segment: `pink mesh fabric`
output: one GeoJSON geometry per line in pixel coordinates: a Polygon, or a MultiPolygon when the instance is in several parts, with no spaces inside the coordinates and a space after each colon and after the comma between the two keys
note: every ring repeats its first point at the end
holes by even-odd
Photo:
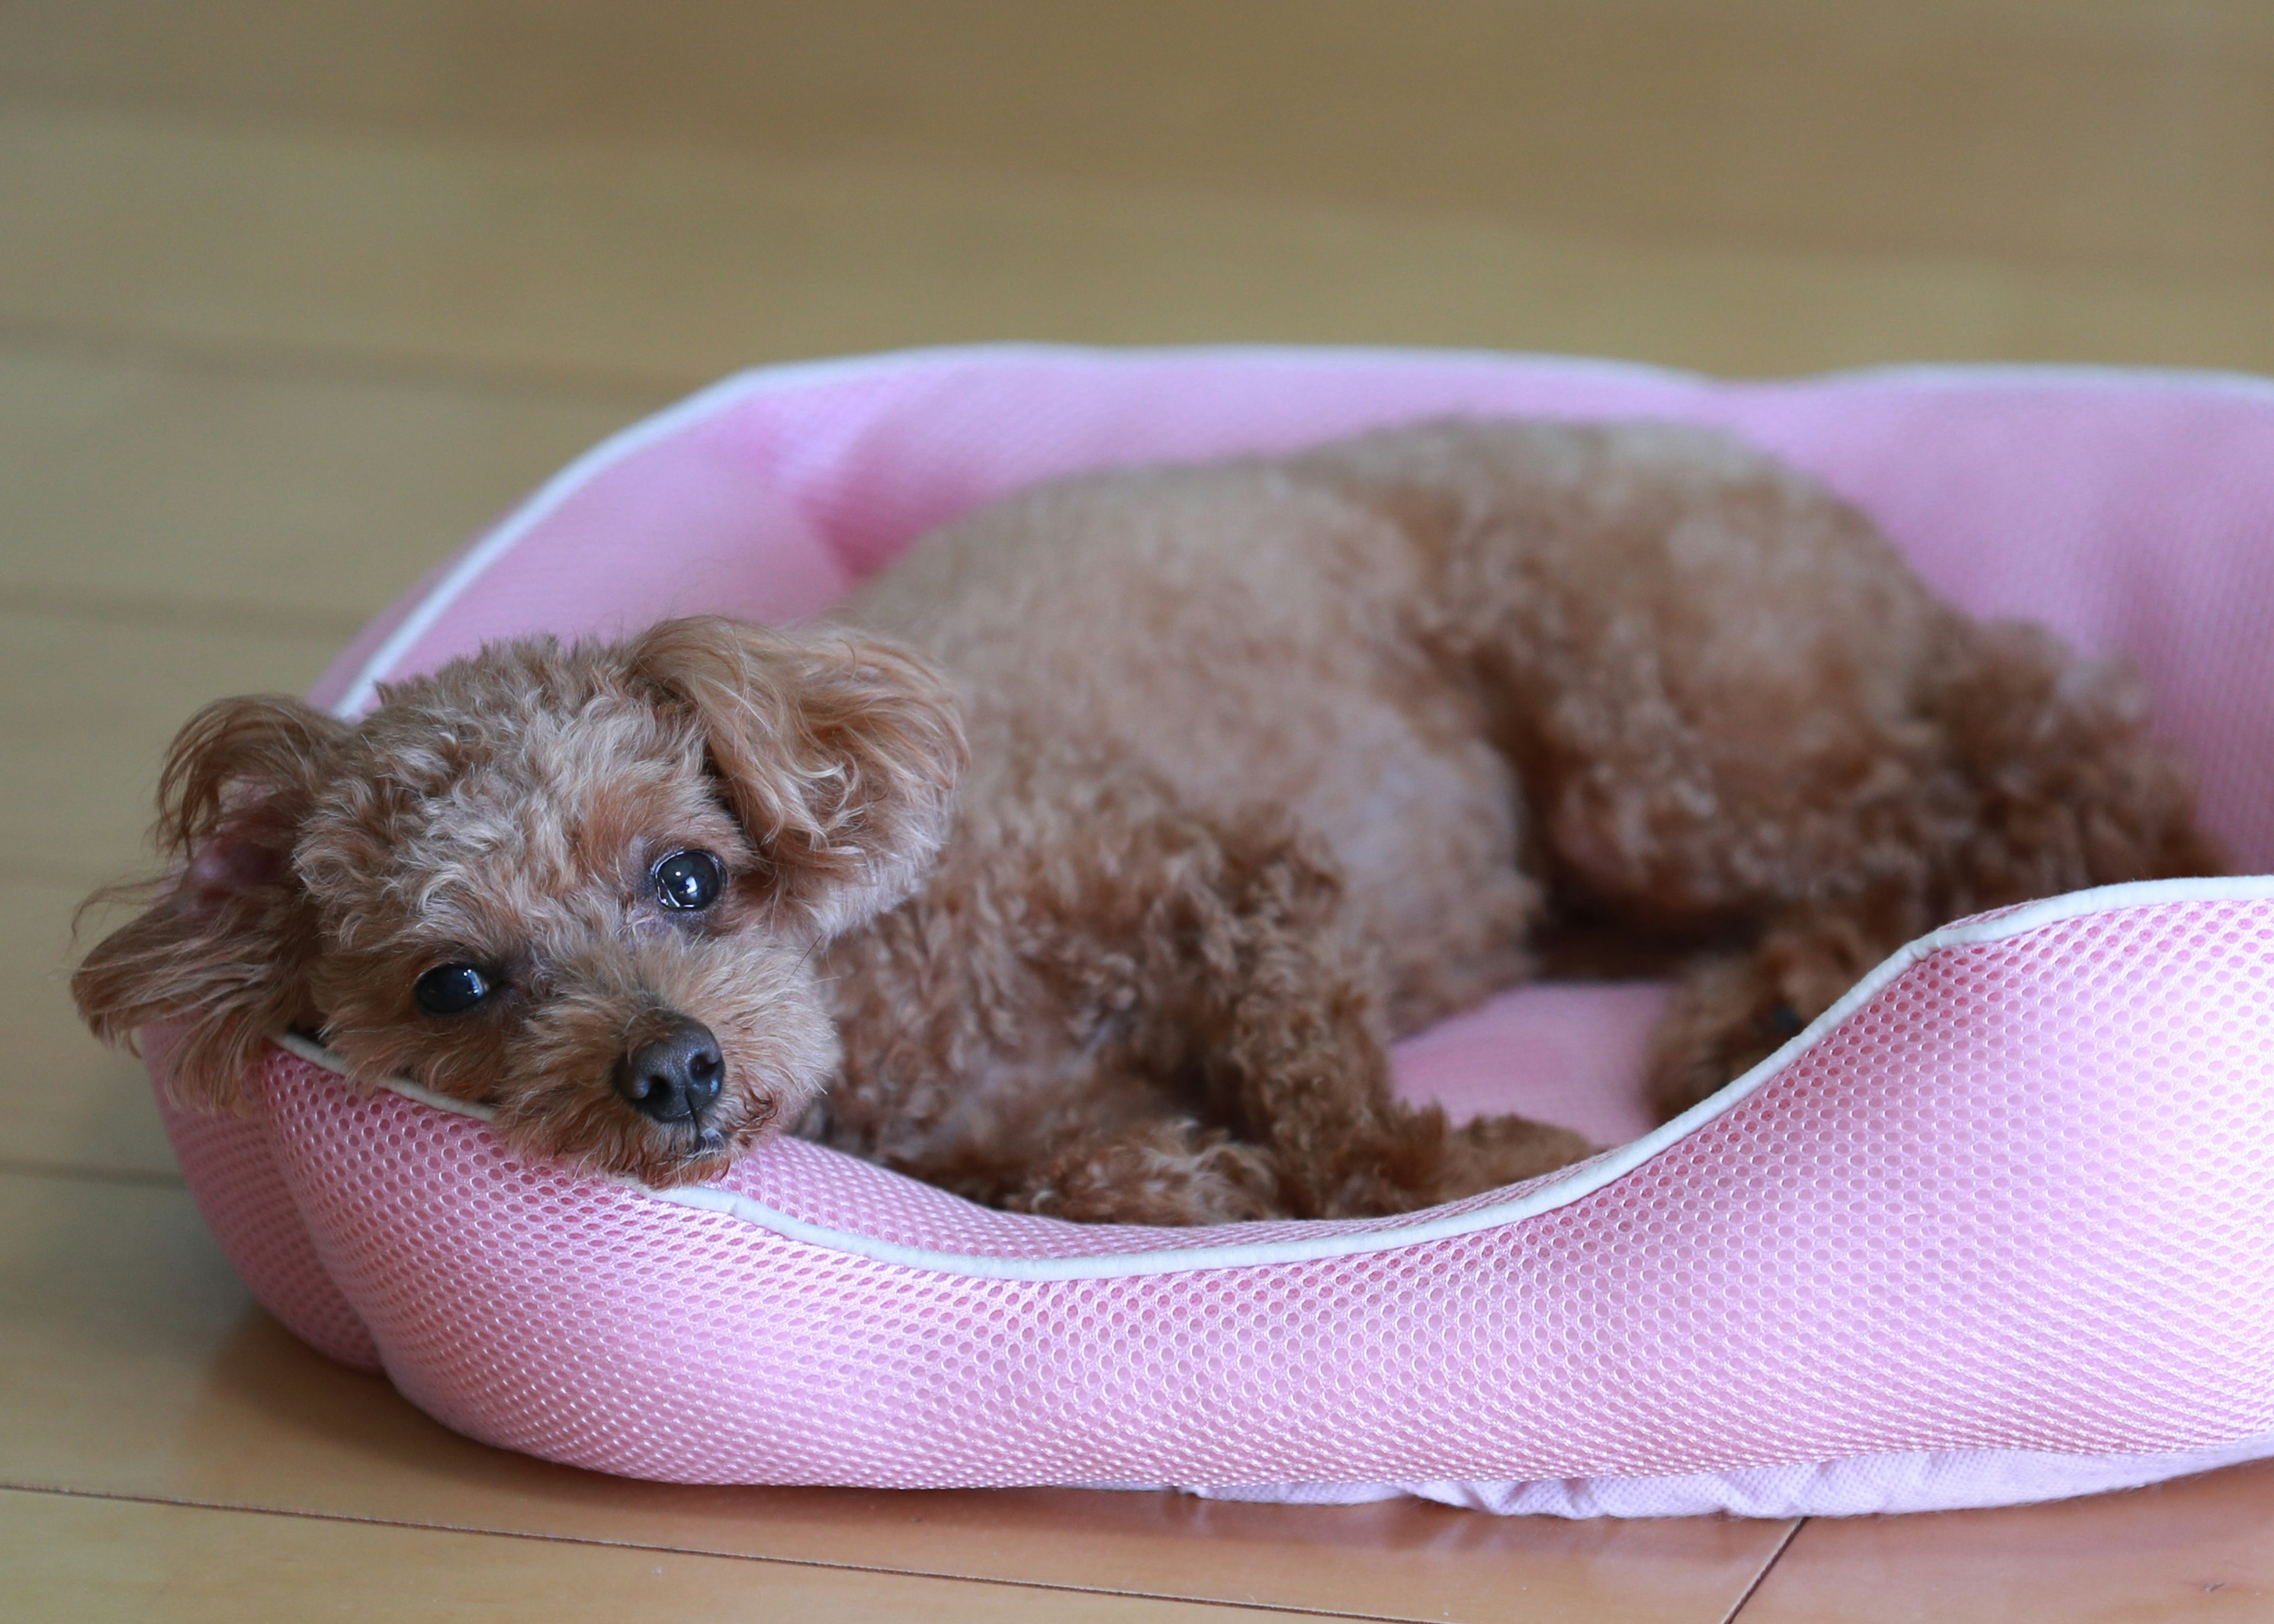
{"type": "Polygon", "coordinates": [[[304,1341],[336,1360],[366,1371],[380,1369],[380,1356],[362,1320],[349,1304],[318,1255],[309,1229],[283,1179],[273,1142],[274,1128],[265,1113],[242,1117],[217,1117],[179,1110],[167,1095],[174,1029],[159,1025],[140,1034],[164,1127],[200,1210],[242,1279],[261,1304],[304,1341]]]}
{"type": "Polygon", "coordinates": [[[1196,1485],[1525,1484],[1544,1480],[1653,1479],[1926,1453],[2177,1456],[2274,1432],[2274,885],[2241,882],[2260,896],[2157,902],[2158,886],[2081,898],[2084,913],[1937,948],[1631,1165],[1528,1216],[1408,1219],[1405,1235],[1241,1225],[1174,1238],[1238,1253],[1135,1275],[1049,1221],[995,1214],[989,1252],[914,1265],[862,1253],[911,1212],[905,1180],[863,1163],[780,1145],[758,1161],[802,1163],[798,1188],[837,1236],[791,1237],[764,1210],[709,1211],[508,1159],[483,1124],[388,1093],[365,1097],[312,1064],[279,1051],[261,1082],[286,1184],[398,1387],[446,1423],[486,1440],[586,1467],[681,1481],[886,1485],[1166,1482],[1196,1485]]]}
{"type": "MultiPolygon", "coordinates": [[[[1216,1229],[1074,1223],[983,1208],[936,1188],[896,1175],[877,1179],[874,1169],[819,1147],[795,1140],[771,1146],[765,1154],[747,1159],[708,1190],[755,1203],[792,1221],[826,1227],[840,1223],[847,1211],[857,1212],[862,1236],[895,1246],[993,1259],[1098,1259],[1207,1250],[1224,1245],[1229,1235],[1243,1245],[1261,1245],[1402,1231],[1411,1226],[1411,1215],[1367,1219],[1253,1222],[1216,1229]]],[[[1442,1216],[1453,1217],[1506,1202],[1508,1191],[1481,1194],[1432,1209],[1442,1216]]],[[[1551,1172],[1517,1188],[1535,1193],[1557,1188],[1583,1175],[1590,1162],[1551,1172]]]]}
{"type": "MultiPolygon", "coordinates": [[[[169,1118],[193,1190],[249,1285],[294,1329],[339,1358],[383,1366],[412,1400],[474,1437],[597,1469],[683,1481],[876,1484],[1168,1483],[1243,1496],[1350,1500],[1402,1491],[1506,1511],[1833,1511],[1991,1502],[2106,1487],[2274,1450],[2274,1289],[2268,1229],[2274,883],[2242,881],[2098,892],[1948,933],[1689,1118],[1535,1184],[1399,1220],[1169,1231],[1084,1228],[988,1211],[811,1146],[774,1145],[707,1190],[673,1198],[512,1162],[479,1122],[390,1092],[363,1098],[307,1057],[275,1053],[252,1122],[169,1118]]],[[[736,380],[590,456],[365,633],[321,690],[352,709],[373,675],[424,668],[490,635],[629,624],[674,607],[809,613],[933,522],[1032,478],[1083,465],[1298,444],[1370,424],[1459,409],[1723,421],[1811,468],[1872,510],[1941,588],[1977,609],[2029,612],[2090,647],[2128,650],[2157,684],[2165,720],[2204,766],[2209,816],[2250,863],[2274,853],[2274,645],[2260,631],[2274,583],[2274,389],[2241,381],[1916,375],[1738,387],[1629,369],[1518,360],[1273,352],[1124,357],[1021,350],[930,355],[736,380]]],[[[1532,989],[1404,1046],[1400,1083],[1463,1110],[1527,1108],[1619,1142],[1642,1132],[1632,1061],[1656,998],[1651,989],[1532,989]]]]}
{"type": "Polygon", "coordinates": [[[297,1336],[335,1360],[365,1371],[380,1369],[380,1357],[362,1320],[346,1300],[317,1253],[310,1231],[280,1173],[267,1121],[206,1116],[179,1110],[160,1091],[160,1107],[167,1131],[201,1213],[256,1299],[297,1336]]]}

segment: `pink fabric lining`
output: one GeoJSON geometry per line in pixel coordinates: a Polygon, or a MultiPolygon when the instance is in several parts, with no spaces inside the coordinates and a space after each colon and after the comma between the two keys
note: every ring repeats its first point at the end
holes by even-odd
{"type": "MultiPolygon", "coordinates": [[[[361,1100],[316,1066],[279,1053],[255,1123],[171,1122],[192,1185],[242,1273],[281,1318],[337,1357],[383,1365],[413,1400],[474,1436],[600,1469],[683,1480],[854,1483],[1174,1482],[1223,1492],[1353,1498],[1397,1487],[1505,1509],[1858,1509],[2075,1492],[2274,1433],[2274,1166],[2267,1145],[2274,906],[2247,883],[2233,892],[2107,898],[1999,939],[1946,945],[1804,1040],[1786,1067],[1724,1097],[1649,1151],[1407,1222],[1163,1232],[1082,1229],[985,1211],[807,1145],[778,1145],[742,1163],[700,1209],[508,1160],[480,1124],[388,1094],[361,1100]],[[1120,1269],[1160,1273],[1019,1279],[1017,1268],[1120,1269]]],[[[1032,480],[1087,465],[1287,447],[1376,424],[1457,410],[1721,422],[1812,470],[1874,513],[1935,584],[1977,612],[2031,613],[2090,649],[2127,650],[2157,686],[2161,721],[2202,766],[2208,818],[2253,867],[2274,855],[2274,387],[2241,380],[1916,374],[1743,386],[1591,364],[1363,352],[1111,354],[1024,350],[922,355],[734,380],[587,457],[358,641],[318,691],[354,709],[367,670],[419,671],[498,635],[613,629],[697,606],[781,619],[812,613],[935,522],[1032,480]]],[[[1400,1085],[1460,1111],[1525,1108],[1620,1143],[1641,1131],[1634,1066],[1654,989],[1532,988],[1401,1046],[1400,1085]]]]}
{"type": "MultiPolygon", "coordinates": [[[[1286,449],[1387,423],[1455,412],[1669,418],[1722,425],[1808,470],[1871,512],[1937,588],[1977,613],[2029,615],[2090,650],[2125,650],[2154,683],[2167,730],[2195,749],[2210,820],[2257,867],[2274,861],[2274,714],[2244,698],[2274,690],[2274,646],[2256,633],[2274,590],[2274,384],[1990,369],[1750,384],[1568,361],[1355,351],[1102,352],[1012,349],[940,352],[746,374],[695,397],[532,516],[527,508],[504,523],[516,540],[388,665],[393,674],[425,670],[490,638],[538,630],[610,632],[699,606],[778,620],[810,616],[930,527],[1015,488],[1087,467],[1286,449]],[[709,560],[716,574],[661,566],[662,560],[709,560]]],[[[359,703],[360,648],[328,671],[312,697],[359,703]]]]}
{"type": "MultiPolygon", "coordinates": [[[[260,1082],[277,1162],[330,1281],[369,1329],[389,1374],[421,1406],[473,1436],[582,1466],[677,1480],[953,1484],[1168,1482],[1255,1493],[1285,1485],[1382,1485],[1549,1510],[1514,1485],[1618,1480],[1575,1504],[1645,1506],[1644,1483],[1884,1457],[1891,1492],[1920,1493],[1918,1455],[1997,1455],[2002,1473],[1945,1473],[1945,1487],[2074,1483],[2087,1462],[2187,1462],[2274,1432],[2274,1252],[2263,1244],[2273,1198],[2274,884],[2230,882],[2235,896],[2155,901],[2156,886],[1930,952],[1635,1165],[1526,1217],[1444,1235],[1344,1232],[1326,1256],[1280,1235],[1278,1256],[1123,1277],[1022,1278],[975,1259],[908,1264],[857,1243],[905,1222],[906,1181],[866,1164],[779,1144],[753,1162],[798,1163],[803,1194],[847,1231],[832,1241],[788,1234],[762,1214],[690,1210],[638,1190],[513,1162],[481,1124],[387,1094],[364,1097],[308,1062],[279,1053],[260,1082]],[[2010,1457],[2049,1457],[2034,1478],[2010,1457]]],[[[1040,1267],[1068,1257],[1064,1225],[991,1214],[993,1255],[1040,1267]]],[[[1238,1227],[1161,1237],[1186,1244],[1257,1239],[1238,1227]]]]}

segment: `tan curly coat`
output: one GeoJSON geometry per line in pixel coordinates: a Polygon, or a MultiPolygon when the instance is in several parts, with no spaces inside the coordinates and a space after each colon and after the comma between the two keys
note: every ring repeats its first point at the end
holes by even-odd
{"type": "Polygon", "coordinates": [[[1399,1211],[1533,1176],[1587,1152],[1570,1132],[1512,1117],[1452,1126],[1392,1097],[1383,1045],[1571,953],[1600,973],[1681,966],[1653,1068],[1660,1105],[1679,1109],[1757,1060],[1900,942],[1960,913],[2098,883],[2215,870],[2184,777],[2146,735],[2136,688],[2022,625],[1978,625],[1931,598],[1864,517],[1794,472],[1719,435],[1673,426],[1443,423],[1374,435],[1293,458],[1094,475],[1033,490],[947,526],[845,605],[836,628],[783,633],[710,619],[670,622],[619,643],[502,645],[406,684],[353,726],[279,700],[225,701],[185,729],[169,766],[161,832],[177,859],[157,906],[94,950],[74,983],[87,1019],[112,1039],[160,1018],[190,1023],[176,1064],[183,1098],[226,1109],[249,1056],[286,1026],[318,1032],[365,1078],[400,1073],[492,1105],[521,1149],[666,1183],[709,1177],[764,1132],[799,1131],[991,1203],[1084,1219],[1176,1223],[1399,1211]],[[627,1106],[624,1056],[689,1019],[715,1035],[726,1083],[713,1106],[667,1123],[627,1106]],[[659,853],[710,852],[727,876],[718,902],[681,917],[655,894],[659,853]],[[412,984],[452,960],[479,964],[497,991],[466,1015],[422,1013],[412,984]]]}

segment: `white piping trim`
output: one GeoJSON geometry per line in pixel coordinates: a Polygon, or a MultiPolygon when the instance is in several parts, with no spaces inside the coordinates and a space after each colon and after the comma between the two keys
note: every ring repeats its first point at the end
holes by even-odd
{"type": "MultiPolygon", "coordinates": [[[[617,1178],[657,1200],[733,1214],[785,1237],[900,1266],[987,1277],[1036,1280],[1102,1278],[1312,1260],[1427,1243],[1529,1218],[1593,1193],[1732,1108],[1818,1041],[1855,1008],[1912,965],[1941,949],[1996,939],[2085,914],[2165,902],[2274,898],[2274,877],[2137,883],[2054,898],[1980,925],[1946,928],[1901,949],[1784,1048],[1698,1107],[1532,1197],[1405,1227],[1294,1241],[1062,1259],[1003,1259],[912,1248],[808,1222],[739,1196],[707,1189],[659,1191],[617,1178]]],[[[1173,358],[1329,366],[1398,361],[1489,369],[1527,365],[1577,375],[1697,385],[1716,382],[1705,373],[1640,363],[1523,352],[1401,348],[1246,345],[1115,348],[1013,342],[924,348],[749,369],[728,377],[604,440],[552,477],[463,557],[368,658],[333,710],[350,718],[372,701],[377,684],[446,611],[544,520],[605,471],[675,432],[754,397],[898,372],[944,370],[991,361],[1063,359],[1144,365],[1173,358]]],[[[1878,382],[1950,389],[2019,383],[2083,389],[2200,388],[2274,402],[2274,380],[2240,372],[2059,365],[1992,364],[1849,368],[1803,380],[1734,380],[1736,386],[1773,387],[1781,382],[1878,382]]],[[[490,1122],[494,1113],[395,1079],[384,1086],[430,1108],[490,1122]]],[[[289,1034],[279,1041],[300,1057],[345,1076],[344,1064],[318,1045],[289,1034]]]]}
{"type": "Polygon", "coordinates": [[[1118,349],[1043,343],[1004,342],[928,347],[745,369],[719,380],[602,440],[561,470],[505,517],[448,572],[369,656],[331,710],[343,719],[352,719],[366,707],[394,665],[464,592],[544,520],[606,471],[671,434],[750,399],[874,375],[951,368],[987,361],[1064,359],[1151,361],[1175,357],[1221,359],[1244,357],[1326,365],[1355,359],[1430,358],[1482,366],[1526,361],[1635,379],[1705,382],[1705,376],[1636,363],[1487,351],[1241,345],[1118,349]]]}
{"type": "Polygon", "coordinates": [[[1743,387],[1799,382],[1880,382],[1956,389],[2017,382],[2074,388],[2158,387],[2177,390],[2200,388],[2274,402],[2274,379],[2233,372],[2048,364],[1916,365],[1855,368],[1797,380],[1718,380],[1702,372],[1638,362],[1523,352],[1379,346],[1203,345],[1117,348],[1017,342],[920,348],[752,368],[734,373],[605,439],[554,475],[470,549],[366,658],[332,710],[351,720],[373,701],[378,683],[466,590],[549,515],[604,472],[674,432],[758,396],[897,372],[941,370],[990,361],[1076,360],[1145,365],[1178,357],[1203,361],[1248,359],[1276,365],[1338,366],[1353,363],[1418,362],[1484,369],[1527,365],[1608,379],[1743,387]]]}
{"type": "MultiPolygon", "coordinates": [[[[1593,1477],[1504,1481],[1419,1480],[1400,1483],[1278,1484],[1264,1485],[1189,1485],[1177,1491],[1206,1498],[1275,1502],[1350,1504],[1406,1495],[1497,1515],[1544,1515],[1573,1518],[1676,1516],[1724,1512],[1745,1517],[1843,1516],[1954,1509],[2031,1503],[2135,1487],[2274,1455],[2274,1433],[2261,1433],[2231,1442],[2168,1452],[2107,1455],[2007,1448],[1903,1451],[1669,1475],[1593,1477]]],[[[1085,1487],[1157,1491],[1172,1485],[1106,1484],[1085,1487]]]]}
{"type": "Polygon", "coordinates": [[[1871,365],[1838,370],[1802,379],[1758,380],[1765,383],[1792,382],[1885,383],[1958,388],[1972,388],[2015,383],[2083,391],[2117,391],[2145,387],[2174,392],[2197,391],[2235,395],[2274,404],[2274,377],[2231,370],[2112,365],[2068,363],[1911,363],[1871,365]]]}
{"type": "MultiPolygon", "coordinates": [[[[757,392],[747,387],[758,373],[736,373],[636,422],[584,452],[552,477],[470,549],[370,655],[332,709],[335,715],[351,720],[373,701],[377,685],[426,631],[474,583],[543,521],[606,470],[669,435],[757,392]]],[[[828,371],[833,363],[819,363],[810,369],[790,367],[772,370],[792,374],[828,371]]],[[[787,388],[805,379],[791,376],[774,386],[787,388]]]]}
{"type": "MultiPolygon", "coordinates": [[[[909,1246],[810,1222],[731,1192],[708,1189],[656,1190],[621,1177],[610,1179],[659,1201],[730,1215],[792,1240],[902,1267],[966,1276],[1034,1282],[1118,1278],[1198,1270],[1288,1264],[1379,1252],[1462,1236],[1531,1218],[1591,1195],[1662,1153],[1736,1107],[1831,1035],[1846,1018],[1904,972],[1937,953],[2006,939],[2071,919],[2133,908],[2190,902],[2274,901],[2274,875],[2141,882],[2090,889],[2032,903],[1995,918],[1946,927],[1908,944],[1883,962],[1782,1048],[1711,1097],[1652,1132],[1584,1165],[1584,1170],[1526,1197],[1396,1228],[1291,1240],[1067,1258],[1013,1259],[909,1246]]],[[[404,1079],[390,1079],[381,1086],[422,1105],[488,1123],[495,1117],[490,1109],[441,1096],[404,1079]]],[[[305,1039],[289,1034],[277,1041],[291,1053],[343,1077],[350,1073],[341,1058],[305,1039]]]]}

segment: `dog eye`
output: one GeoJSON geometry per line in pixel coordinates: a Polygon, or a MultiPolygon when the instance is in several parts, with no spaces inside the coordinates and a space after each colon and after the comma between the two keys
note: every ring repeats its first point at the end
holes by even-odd
{"type": "Polygon", "coordinates": [[[715,902],[724,881],[720,862],[709,853],[689,850],[673,853],[660,861],[652,870],[658,897],[665,907],[676,911],[700,911],[715,902]]]}
{"type": "Polygon", "coordinates": [[[493,987],[486,975],[474,966],[461,963],[440,966],[422,974],[414,985],[414,997],[420,1010],[435,1016],[453,1016],[470,1011],[490,995],[493,987]]]}

